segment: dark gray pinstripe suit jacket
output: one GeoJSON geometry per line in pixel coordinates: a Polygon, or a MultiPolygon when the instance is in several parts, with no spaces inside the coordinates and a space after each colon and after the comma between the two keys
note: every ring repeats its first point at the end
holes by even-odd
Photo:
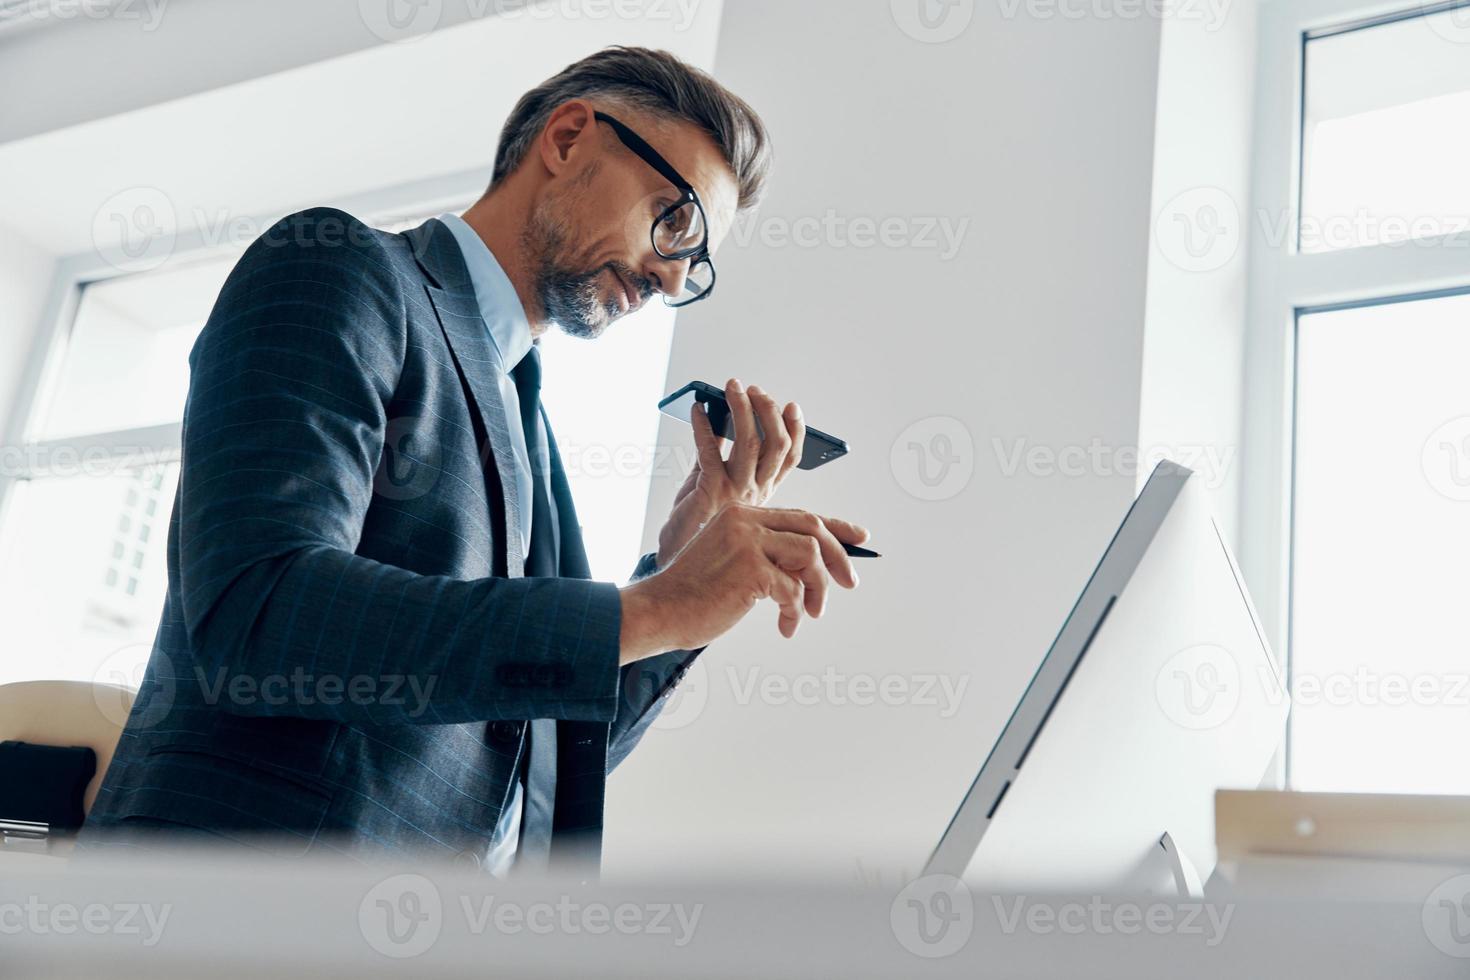
{"type": "MultiPolygon", "coordinates": [[[[605,777],[636,744],[697,652],[677,651],[619,669],[620,602],[615,585],[590,581],[578,523],[553,438],[551,474],[561,526],[560,578],[524,578],[519,535],[506,533],[506,514],[518,512],[516,464],[495,377],[502,370],[452,233],[436,219],[400,236],[376,231],[339,210],[313,209],[285,218],[252,244],[231,273],[191,354],[180,483],[170,523],[166,606],[140,693],[82,836],[83,845],[117,839],[130,822],[184,824],[284,854],[333,849],[364,859],[395,850],[482,857],[509,795],[530,718],[559,719],[555,840],[577,842],[581,859],[596,864],[605,777]]],[[[652,572],[652,556],[644,556],[634,576],[652,572]]]]}

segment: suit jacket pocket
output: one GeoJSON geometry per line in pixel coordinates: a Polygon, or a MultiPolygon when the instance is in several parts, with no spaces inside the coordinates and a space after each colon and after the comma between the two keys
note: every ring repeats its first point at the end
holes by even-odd
{"type": "Polygon", "coordinates": [[[278,767],[312,777],[320,776],[326,769],[337,737],[343,726],[334,721],[283,716],[244,716],[221,711],[216,716],[213,737],[203,749],[211,753],[270,768],[278,767]]]}

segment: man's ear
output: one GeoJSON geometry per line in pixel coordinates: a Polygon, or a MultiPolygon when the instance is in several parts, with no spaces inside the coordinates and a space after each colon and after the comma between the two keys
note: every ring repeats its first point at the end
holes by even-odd
{"type": "Polygon", "coordinates": [[[596,156],[601,147],[592,105],[583,99],[574,99],[557,107],[548,119],[537,144],[540,159],[548,174],[557,176],[587,163],[596,156]]]}

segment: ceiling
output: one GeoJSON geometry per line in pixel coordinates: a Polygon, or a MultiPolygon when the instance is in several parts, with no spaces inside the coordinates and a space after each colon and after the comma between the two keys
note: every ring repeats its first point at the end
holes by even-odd
{"type": "MultiPolygon", "coordinates": [[[[159,223],[208,242],[253,237],[263,223],[307,205],[342,203],[389,188],[420,184],[439,175],[472,174],[475,187],[487,182],[500,124],[522,92],[578,58],[611,43],[642,44],[671,50],[698,66],[712,65],[721,5],[707,2],[688,23],[676,19],[507,15],[461,23],[407,43],[389,43],[285,71],[0,145],[0,186],[27,190],[9,196],[0,222],[56,257],[83,256],[115,247],[123,232],[117,213],[144,200],[159,223]]],[[[98,86],[106,86],[114,65],[92,68],[98,86]]]]}

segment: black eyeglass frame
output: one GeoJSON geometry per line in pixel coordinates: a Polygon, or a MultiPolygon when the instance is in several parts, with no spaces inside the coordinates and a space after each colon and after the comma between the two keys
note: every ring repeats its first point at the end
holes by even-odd
{"type": "Polygon", "coordinates": [[[700,263],[708,267],[710,285],[687,300],[673,302],[666,293],[663,298],[666,305],[674,308],[686,306],[708,298],[713,291],[716,279],[715,268],[708,251],[709,223],[703,206],[692,185],[649,144],[630,128],[615,118],[601,111],[594,111],[594,118],[609,125],[622,143],[673,185],[680,193],[680,197],[661,211],[650,226],[650,241],[655,251],[660,257],[671,260],[691,259],[686,281],[700,263]],[[692,202],[699,213],[703,239],[696,245],[667,253],[658,245],[657,232],[659,224],[675,211],[692,202]]]}

